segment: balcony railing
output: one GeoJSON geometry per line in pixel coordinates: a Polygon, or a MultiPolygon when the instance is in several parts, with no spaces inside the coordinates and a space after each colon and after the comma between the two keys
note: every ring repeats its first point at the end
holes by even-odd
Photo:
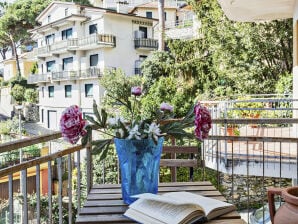
{"type": "Polygon", "coordinates": [[[136,49],[141,49],[154,50],[158,48],[158,41],[154,39],[146,38],[138,38],[134,39],[134,45],[136,49]]]}
{"type": "MultiPolygon", "coordinates": [[[[263,111],[261,118],[221,118],[221,111],[231,111],[236,109],[235,105],[231,108],[231,102],[208,102],[208,106],[213,113],[213,126],[209,137],[200,147],[200,154],[199,163],[203,166],[194,172],[194,179],[199,175],[202,180],[212,177],[215,173],[215,179],[218,187],[227,199],[241,209],[245,209],[249,212],[253,208],[260,207],[266,204],[266,190],[270,187],[284,187],[297,184],[298,174],[298,139],[295,131],[298,124],[298,118],[292,118],[293,112],[297,110],[293,105],[296,100],[287,98],[283,99],[259,99],[252,102],[261,102],[265,107],[254,108],[255,111],[263,111]],[[237,126],[239,130],[235,136],[228,136],[226,129],[230,126],[237,126]]],[[[82,146],[76,146],[58,147],[59,151],[52,151],[51,154],[0,170],[0,178],[7,178],[5,186],[9,189],[7,198],[9,199],[9,215],[10,223],[13,223],[13,201],[16,197],[12,188],[18,181],[17,173],[21,171],[23,176],[22,180],[21,195],[27,195],[26,181],[27,170],[34,168],[36,173],[35,177],[37,200],[34,219],[39,223],[41,216],[41,167],[46,165],[48,177],[47,185],[48,189],[47,215],[49,220],[53,219],[54,214],[52,210],[53,206],[53,170],[57,170],[57,179],[58,211],[57,215],[62,223],[62,216],[67,213],[70,222],[74,217],[73,203],[80,209],[82,197],[86,195],[81,188],[83,174],[87,175],[87,190],[92,184],[92,159],[89,148],[87,148],[86,165],[86,170],[82,170],[82,146]],[[77,182],[76,187],[71,184],[75,178],[77,182]],[[67,207],[67,211],[63,212],[63,207],[67,207]],[[68,161],[64,166],[63,161],[68,161]],[[67,175],[62,174],[67,171],[67,175]]],[[[60,142],[61,133],[34,137],[0,145],[0,153],[6,152],[39,143],[47,143],[52,146],[60,142]]],[[[24,223],[28,223],[28,198],[24,196],[24,204],[22,211],[24,223]]],[[[103,164],[103,183],[105,183],[105,177],[111,177],[103,164]]],[[[266,209],[259,218],[265,220],[267,216],[266,209]]],[[[185,177],[185,172],[178,176],[185,177]]],[[[244,108],[238,108],[239,111],[244,111],[244,108]]]]}
{"type": "Polygon", "coordinates": [[[95,34],[82,38],[78,39],[78,46],[80,47],[84,47],[89,46],[95,44],[103,46],[108,46],[115,47],[116,45],[116,37],[112,35],[106,34],[95,34]]]}
{"type": "Polygon", "coordinates": [[[100,69],[95,67],[92,67],[87,69],[74,71],[66,71],[52,72],[45,74],[33,74],[29,76],[27,80],[28,84],[32,84],[36,83],[45,82],[59,81],[66,80],[73,80],[89,78],[97,78],[101,76],[100,69]]]}
{"type": "Polygon", "coordinates": [[[39,47],[35,49],[34,50],[34,55],[38,57],[45,57],[50,56],[53,54],[58,54],[73,50],[86,50],[94,48],[95,45],[101,47],[115,47],[116,45],[116,38],[114,35],[106,34],[94,34],[81,38],[72,38],[60,41],[57,41],[49,45],[39,47]]]}
{"type": "MultiPolygon", "coordinates": [[[[22,202],[21,219],[23,224],[32,223],[42,223],[42,217],[48,223],[62,223],[65,212],[63,212],[64,207],[67,207],[68,222],[73,224],[75,217],[73,205],[80,210],[82,197],[85,197],[82,188],[82,172],[85,172],[86,180],[86,189],[90,189],[92,184],[92,172],[91,163],[87,162],[84,170],[81,169],[82,155],[86,155],[87,160],[91,162],[91,155],[89,147],[84,148],[80,145],[74,146],[70,146],[61,151],[61,147],[66,148],[61,145],[57,150],[47,155],[14,165],[0,170],[1,189],[8,189],[6,196],[1,195],[2,201],[8,198],[8,218],[5,223],[16,223],[17,220],[14,219],[14,213],[19,212],[14,209],[14,202],[18,197],[22,197],[22,202]],[[29,203],[28,194],[36,193],[36,203],[29,203]],[[56,190],[58,210],[57,214],[53,213],[55,198],[53,194],[56,190]],[[41,205],[41,198],[43,195],[47,197],[47,206],[41,205]],[[57,170],[57,185],[52,181],[57,170]],[[73,189],[73,182],[74,178],[77,186],[73,189]],[[74,170],[77,173],[73,176],[74,170]],[[37,185],[32,185],[33,181],[37,185]],[[33,214],[29,218],[28,214],[33,214]],[[54,215],[58,217],[56,221],[54,215]],[[66,170],[68,175],[65,176],[66,170]],[[22,174],[18,175],[19,171],[22,174]]],[[[7,153],[12,150],[20,150],[24,147],[35,144],[44,143],[48,145],[53,151],[53,141],[58,141],[62,133],[56,132],[52,134],[28,138],[0,145],[0,153],[7,153]]]]}

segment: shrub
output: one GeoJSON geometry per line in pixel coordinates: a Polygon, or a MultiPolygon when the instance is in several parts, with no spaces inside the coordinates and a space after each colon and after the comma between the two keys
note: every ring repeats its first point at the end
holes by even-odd
{"type": "Polygon", "coordinates": [[[37,103],[38,99],[38,92],[34,89],[33,89],[29,88],[31,89],[26,89],[25,92],[24,97],[26,101],[26,102],[33,103],[37,103]]]}
{"type": "Polygon", "coordinates": [[[11,96],[14,98],[16,102],[21,103],[25,100],[24,94],[25,90],[26,89],[22,86],[18,84],[15,84],[11,90],[11,96]]]}

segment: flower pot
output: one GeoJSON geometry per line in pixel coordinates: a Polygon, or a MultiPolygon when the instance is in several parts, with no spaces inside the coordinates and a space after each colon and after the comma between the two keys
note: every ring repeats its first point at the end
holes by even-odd
{"type": "Polygon", "coordinates": [[[292,187],[284,189],[277,188],[273,188],[268,190],[268,199],[269,205],[270,217],[272,224],[297,224],[298,216],[298,187],[296,186],[297,187],[292,187]],[[281,195],[285,202],[276,212],[275,206],[274,199],[274,194],[281,195]]]}
{"type": "Polygon", "coordinates": [[[119,161],[120,165],[121,179],[122,199],[126,204],[130,204],[137,199],[130,196],[143,193],[152,193],[156,194],[158,190],[159,168],[163,142],[165,138],[159,138],[156,145],[152,139],[133,140],[123,139],[119,139],[115,138],[114,140],[119,161]]]}

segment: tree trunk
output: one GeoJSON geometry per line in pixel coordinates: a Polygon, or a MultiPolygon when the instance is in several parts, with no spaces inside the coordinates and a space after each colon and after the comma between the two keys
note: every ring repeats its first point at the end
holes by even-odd
{"type": "Polygon", "coordinates": [[[17,52],[16,45],[14,41],[13,37],[10,33],[9,36],[9,37],[11,41],[12,46],[12,50],[14,55],[16,59],[17,71],[18,71],[17,75],[20,80],[21,76],[21,72],[19,60],[17,52]]]}
{"type": "Polygon", "coordinates": [[[165,21],[164,4],[164,0],[158,0],[158,9],[159,21],[159,25],[158,42],[158,50],[160,51],[164,51],[165,47],[164,39],[165,29],[165,21]]]}

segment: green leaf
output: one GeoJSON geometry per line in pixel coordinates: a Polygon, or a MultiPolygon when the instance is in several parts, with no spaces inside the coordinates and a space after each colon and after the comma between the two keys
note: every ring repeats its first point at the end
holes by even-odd
{"type": "Polygon", "coordinates": [[[101,125],[101,124],[94,120],[94,118],[88,115],[86,115],[86,119],[92,124],[96,126],[95,128],[103,128],[101,125]]]}
{"type": "Polygon", "coordinates": [[[101,109],[102,121],[102,126],[105,127],[106,127],[106,124],[108,115],[104,109],[101,109]]]}
{"type": "Polygon", "coordinates": [[[91,141],[92,131],[92,127],[88,125],[88,126],[85,127],[85,128],[87,132],[87,133],[86,135],[82,137],[81,142],[82,146],[84,146],[89,142],[87,141],[91,141]]]}
{"type": "Polygon", "coordinates": [[[110,145],[112,141],[112,139],[102,139],[104,140],[100,140],[92,141],[91,145],[92,144],[94,146],[92,152],[93,155],[98,154],[99,154],[99,159],[100,161],[106,158],[109,148],[110,145]]]}
{"type": "Polygon", "coordinates": [[[102,120],[98,110],[98,108],[95,100],[93,100],[93,112],[97,119],[99,123],[102,123],[102,120]]]}

